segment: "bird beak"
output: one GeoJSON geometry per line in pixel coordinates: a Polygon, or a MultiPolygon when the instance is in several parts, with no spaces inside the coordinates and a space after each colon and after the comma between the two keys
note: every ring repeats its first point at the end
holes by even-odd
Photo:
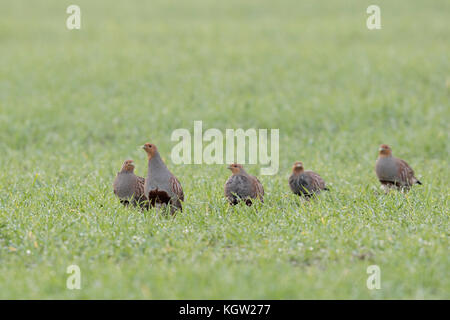
{"type": "Polygon", "coordinates": [[[145,150],[145,146],[144,144],[141,148],[145,150]]]}
{"type": "Polygon", "coordinates": [[[230,169],[231,171],[232,168],[230,164],[229,166],[228,164],[227,169],[230,169]]]}
{"type": "Polygon", "coordinates": [[[384,150],[384,148],[380,147],[379,150],[380,152],[384,150]]]}

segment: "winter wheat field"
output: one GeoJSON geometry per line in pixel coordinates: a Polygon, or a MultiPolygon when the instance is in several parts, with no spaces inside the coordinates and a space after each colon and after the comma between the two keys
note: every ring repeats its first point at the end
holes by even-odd
{"type": "Polygon", "coordinates": [[[450,3],[446,1],[238,1],[55,1],[0,1],[0,299],[93,299],[222,299],[450,299],[449,222],[449,191],[450,3]],[[223,196],[223,186],[230,173],[225,164],[175,164],[171,159],[173,131],[182,127],[193,133],[194,121],[202,121],[203,129],[279,129],[279,171],[274,175],[260,175],[261,165],[243,164],[249,173],[259,176],[266,192],[264,205],[230,207],[223,196]],[[114,195],[111,184],[124,159],[135,159],[137,175],[146,176],[147,158],[140,146],[147,142],[155,143],[170,170],[178,177],[185,191],[184,210],[173,218],[122,206],[114,195]],[[396,156],[406,159],[424,185],[415,185],[409,193],[382,194],[374,169],[379,144],[388,143],[396,156]],[[302,160],[306,168],[319,172],[331,189],[310,202],[302,201],[290,191],[287,180],[295,160],[302,160]],[[73,3],[81,8],[81,30],[68,30],[66,8],[73,3]],[[369,30],[366,25],[368,5],[375,4],[381,8],[381,30],[369,30]],[[79,266],[81,287],[76,289],[67,287],[69,265],[79,266]],[[368,286],[368,266],[379,266],[380,289],[368,286]]]}

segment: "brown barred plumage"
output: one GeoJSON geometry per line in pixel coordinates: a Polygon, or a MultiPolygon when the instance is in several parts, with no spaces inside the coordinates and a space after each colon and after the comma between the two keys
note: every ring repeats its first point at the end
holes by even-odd
{"type": "Polygon", "coordinates": [[[292,173],[289,179],[289,185],[293,193],[308,198],[314,195],[318,195],[322,190],[329,190],[326,188],[324,180],[322,179],[320,175],[312,171],[305,171],[302,162],[295,162],[292,168],[292,173]]]}

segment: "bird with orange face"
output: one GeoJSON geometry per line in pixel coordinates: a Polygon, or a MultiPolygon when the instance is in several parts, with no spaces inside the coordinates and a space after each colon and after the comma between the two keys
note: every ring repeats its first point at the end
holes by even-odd
{"type": "Polygon", "coordinates": [[[148,172],[145,180],[144,191],[145,196],[148,197],[149,205],[156,208],[163,208],[169,206],[171,214],[174,214],[176,210],[182,211],[182,206],[181,201],[184,201],[184,195],[182,187],[179,181],[168,169],[161,157],[156,146],[150,143],[146,143],[143,147],[147,154],[148,160],[148,172]]]}
{"type": "Polygon", "coordinates": [[[249,174],[244,170],[242,165],[234,163],[227,167],[233,174],[229,177],[224,186],[225,196],[231,205],[237,205],[241,200],[245,202],[248,206],[252,205],[254,199],[258,199],[263,203],[264,191],[263,187],[261,183],[256,177],[249,174]]]}
{"type": "Polygon", "coordinates": [[[141,207],[145,209],[148,205],[147,199],[144,194],[144,185],[145,179],[134,174],[134,168],[135,168],[133,160],[126,160],[123,164],[120,172],[118,172],[115,179],[113,184],[114,194],[119,198],[121,203],[125,206],[127,206],[131,203],[135,206],[139,205],[141,207]]]}
{"type": "Polygon", "coordinates": [[[379,155],[376,161],[375,170],[383,189],[387,192],[392,188],[399,190],[405,191],[409,190],[412,185],[417,184],[422,184],[415,176],[413,169],[403,160],[393,156],[391,147],[383,143],[379,148],[379,155]]]}
{"type": "Polygon", "coordinates": [[[293,193],[297,195],[306,197],[308,199],[313,196],[319,194],[323,190],[329,190],[325,185],[324,181],[319,174],[312,171],[305,171],[304,168],[303,163],[299,161],[294,163],[292,169],[292,173],[289,178],[288,182],[291,189],[293,193]]]}

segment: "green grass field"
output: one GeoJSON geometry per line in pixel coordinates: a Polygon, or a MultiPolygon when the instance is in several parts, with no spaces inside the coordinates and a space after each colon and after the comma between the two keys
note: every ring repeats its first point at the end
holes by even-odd
{"type": "MultiPolygon", "coordinates": [[[[450,42],[449,1],[263,1],[84,1],[14,1],[0,0],[0,299],[83,299],[102,298],[159,299],[349,299],[450,299],[449,203],[450,42]],[[230,209],[223,196],[223,185],[230,173],[224,165],[174,165],[170,159],[172,131],[180,127],[192,130],[194,120],[202,120],[204,129],[271,128],[280,129],[280,169],[276,176],[259,176],[266,190],[265,204],[259,208],[242,206],[230,209]],[[112,191],[112,182],[124,159],[133,158],[139,175],[146,176],[146,154],[138,147],[149,141],[157,145],[169,168],[181,180],[186,196],[184,211],[173,219],[120,206],[112,191]],[[424,185],[414,187],[411,192],[382,195],[373,169],[380,143],[391,144],[395,155],[408,161],[424,185]],[[291,194],[286,180],[295,159],[321,174],[332,190],[308,204],[291,194]],[[66,7],[74,2],[81,7],[81,30],[66,30],[66,7]],[[380,5],[382,29],[370,31],[366,28],[367,8],[371,3],[380,5]],[[67,267],[73,263],[81,267],[81,290],[66,289],[67,267]],[[381,290],[368,290],[366,268],[377,264],[381,270],[381,290]]],[[[248,172],[259,175],[259,166],[246,166],[248,172]]]]}

